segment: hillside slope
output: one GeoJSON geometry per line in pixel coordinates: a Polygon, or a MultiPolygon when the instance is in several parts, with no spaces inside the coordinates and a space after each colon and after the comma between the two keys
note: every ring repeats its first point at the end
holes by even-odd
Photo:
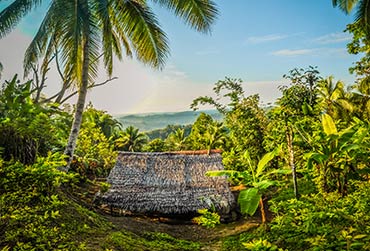
{"type": "Polygon", "coordinates": [[[115,117],[122,125],[124,129],[129,126],[133,126],[137,128],[141,131],[150,131],[156,129],[164,128],[168,125],[186,125],[194,123],[199,114],[203,112],[211,115],[214,119],[218,120],[222,120],[222,115],[218,111],[214,110],[209,110],[205,111],[192,111],[161,113],[154,113],[138,114],[115,116],[115,117]]]}

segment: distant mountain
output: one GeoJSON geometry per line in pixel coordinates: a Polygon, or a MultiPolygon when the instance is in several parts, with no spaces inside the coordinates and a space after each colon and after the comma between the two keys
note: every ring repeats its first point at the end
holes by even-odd
{"type": "Polygon", "coordinates": [[[205,111],[193,111],[175,112],[157,113],[135,114],[130,115],[114,116],[122,125],[124,129],[125,128],[131,125],[137,128],[141,131],[151,131],[151,130],[164,128],[168,125],[186,125],[194,123],[199,114],[203,112],[211,115],[214,119],[218,120],[222,120],[222,115],[218,111],[214,110],[209,110],[205,111]]]}

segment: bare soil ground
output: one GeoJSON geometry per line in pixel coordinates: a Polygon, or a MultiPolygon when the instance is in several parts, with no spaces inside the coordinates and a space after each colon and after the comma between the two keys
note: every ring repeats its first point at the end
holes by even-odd
{"type": "Polygon", "coordinates": [[[159,232],[166,233],[174,237],[192,241],[201,242],[201,243],[210,242],[225,237],[239,234],[259,225],[256,219],[250,220],[239,220],[239,221],[227,224],[222,224],[214,228],[210,229],[197,225],[189,223],[175,223],[177,224],[162,222],[161,218],[157,218],[130,216],[110,216],[106,215],[105,217],[112,223],[117,230],[125,230],[141,235],[145,232],[159,232]]]}

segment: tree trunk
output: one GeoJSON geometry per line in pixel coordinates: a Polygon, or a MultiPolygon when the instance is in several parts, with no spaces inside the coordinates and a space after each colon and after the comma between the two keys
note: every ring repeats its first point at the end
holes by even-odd
{"type": "Polygon", "coordinates": [[[65,172],[68,172],[72,161],[80,128],[82,121],[82,117],[84,109],[89,81],[88,82],[89,70],[89,52],[90,48],[89,33],[84,33],[86,34],[85,39],[83,46],[83,64],[82,69],[81,84],[79,87],[78,99],[76,105],[74,117],[71,130],[66,148],[64,153],[67,157],[66,158],[67,163],[64,169],[65,172]]]}
{"type": "Polygon", "coordinates": [[[288,148],[289,158],[289,164],[291,168],[292,172],[294,189],[294,193],[296,198],[299,198],[298,188],[297,179],[296,168],[294,162],[294,158],[293,139],[293,131],[291,127],[289,126],[287,126],[286,133],[287,144],[288,148]]]}
{"type": "Polygon", "coordinates": [[[266,221],[266,217],[263,201],[263,196],[261,196],[259,203],[260,207],[261,217],[262,224],[264,224],[266,221]]]}
{"type": "Polygon", "coordinates": [[[63,83],[62,87],[57,97],[56,98],[55,103],[56,103],[60,104],[64,96],[66,91],[69,86],[69,80],[65,80],[63,83]]]}

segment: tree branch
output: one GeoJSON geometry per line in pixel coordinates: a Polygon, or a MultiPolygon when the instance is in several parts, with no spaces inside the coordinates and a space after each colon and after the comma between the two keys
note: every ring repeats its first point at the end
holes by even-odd
{"type": "MultiPolygon", "coordinates": [[[[106,80],[106,81],[96,84],[92,84],[87,87],[87,89],[89,89],[100,86],[104,85],[114,80],[118,79],[118,77],[113,77],[111,78],[106,80]]],[[[76,91],[72,93],[65,98],[59,103],[62,104],[72,97],[78,93],[78,91],[76,91]]]]}

